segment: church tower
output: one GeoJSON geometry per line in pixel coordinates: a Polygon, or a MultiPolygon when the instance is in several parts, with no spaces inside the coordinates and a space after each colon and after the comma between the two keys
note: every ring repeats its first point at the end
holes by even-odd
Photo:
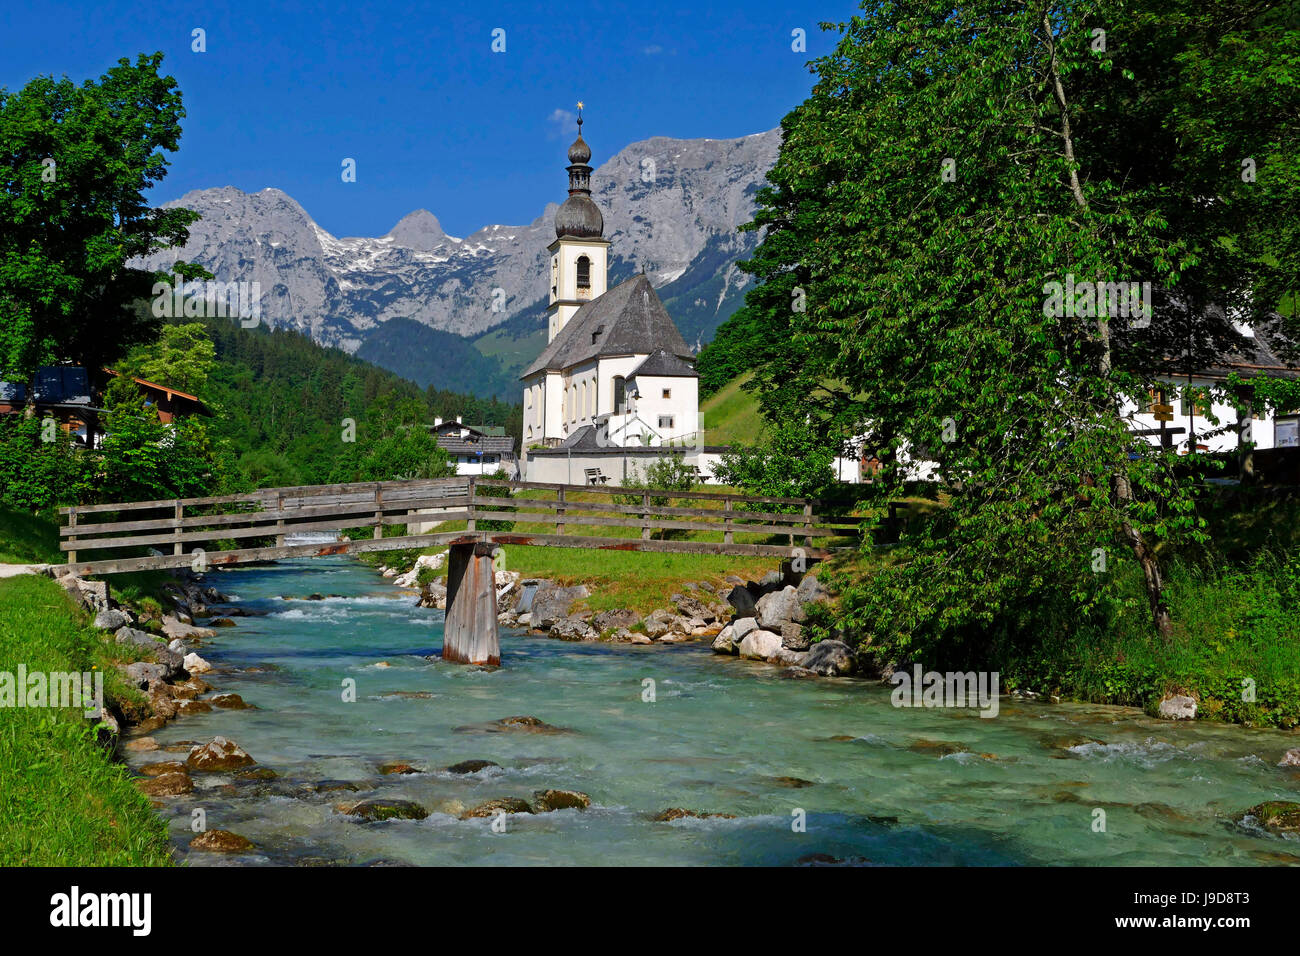
{"type": "Polygon", "coordinates": [[[547,247],[551,255],[548,315],[548,343],[553,342],[566,323],[581,306],[605,293],[607,286],[607,257],[609,242],[603,238],[603,216],[590,195],[591,151],[580,134],[583,121],[579,102],[578,137],[568,150],[569,195],[555,215],[556,240],[547,247]]]}

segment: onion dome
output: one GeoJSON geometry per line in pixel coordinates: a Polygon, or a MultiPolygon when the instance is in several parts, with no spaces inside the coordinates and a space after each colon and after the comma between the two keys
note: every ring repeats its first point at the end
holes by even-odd
{"type": "Polygon", "coordinates": [[[591,149],[581,136],[582,119],[580,102],[578,120],[578,137],[568,150],[569,196],[556,213],[555,220],[555,230],[558,238],[601,238],[603,233],[603,215],[590,196],[591,149]]]}

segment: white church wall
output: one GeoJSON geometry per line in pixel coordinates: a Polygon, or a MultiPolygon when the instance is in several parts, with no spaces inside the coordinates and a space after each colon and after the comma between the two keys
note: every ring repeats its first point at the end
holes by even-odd
{"type": "Polygon", "coordinates": [[[600,357],[598,374],[600,383],[598,414],[611,414],[617,411],[614,406],[614,378],[619,375],[625,378],[648,356],[642,355],[631,355],[629,356],[600,357]]]}
{"type": "MultiPolygon", "coordinates": [[[[576,484],[586,484],[585,468],[598,468],[608,479],[608,485],[620,485],[631,478],[644,477],[646,469],[662,455],[639,453],[622,453],[616,449],[602,452],[597,451],[530,455],[526,467],[526,480],[530,482],[576,484]]],[[[711,481],[722,455],[715,453],[699,453],[689,450],[682,456],[686,464],[695,465],[706,481],[711,481]]]]}
{"type": "Polygon", "coordinates": [[[635,380],[638,394],[636,409],[638,415],[654,429],[662,441],[670,441],[677,438],[695,435],[698,430],[698,380],[690,377],[637,376],[635,380]]]}
{"type": "Polygon", "coordinates": [[[565,404],[564,383],[563,377],[557,372],[546,372],[543,391],[544,399],[544,436],[557,438],[563,435],[563,421],[562,416],[565,404]]]}

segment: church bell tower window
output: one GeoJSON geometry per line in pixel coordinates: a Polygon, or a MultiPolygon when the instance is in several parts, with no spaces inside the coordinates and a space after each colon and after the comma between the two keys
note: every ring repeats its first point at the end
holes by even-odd
{"type": "Polygon", "coordinates": [[[591,272],[591,263],[588,256],[584,255],[577,258],[576,262],[577,282],[577,288],[580,290],[590,290],[591,286],[590,274],[591,272]]]}

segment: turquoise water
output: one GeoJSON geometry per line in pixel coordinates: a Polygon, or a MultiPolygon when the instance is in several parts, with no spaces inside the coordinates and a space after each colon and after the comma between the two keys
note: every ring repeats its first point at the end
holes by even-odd
{"type": "MultiPolygon", "coordinates": [[[[213,584],[268,616],[242,618],[200,649],[218,671],[206,676],[218,691],[238,693],[258,709],[181,717],[153,735],[162,744],[226,735],[280,775],[271,782],[236,781],[229,775],[195,774],[196,793],[165,801],[179,854],[193,865],[244,864],[792,864],[821,853],[845,862],[885,864],[1300,864],[1300,842],[1236,826],[1241,810],[1266,799],[1300,799],[1300,773],[1274,766],[1298,735],[1233,727],[1164,724],[1129,708],[1003,702],[999,717],[983,720],[975,712],[893,708],[887,688],[856,680],[789,680],[775,667],[713,655],[706,641],[669,648],[574,644],[503,632],[503,667],[489,671],[426,659],[440,650],[443,612],[415,607],[413,596],[347,559],[321,559],[212,575],[213,584]],[[493,832],[489,819],[458,820],[455,811],[484,801],[552,787],[581,790],[593,798],[590,810],[509,815],[504,833],[493,832]],[[364,824],[337,811],[334,804],[374,796],[410,798],[433,812],[426,820],[364,824]],[[188,851],[192,811],[202,808],[208,828],[230,829],[255,841],[257,851],[235,856],[188,851]],[[456,732],[455,727],[529,714],[570,732],[559,734],[456,732]],[[737,817],[654,822],[649,817],[672,806],[737,817]],[[466,777],[440,768],[475,757],[502,765],[466,777]],[[430,772],[381,777],[377,766],[398,759],[430,772]],[[321,780],[351,780],[359,791],[317,792],[321,780]],[[356,680],[356,702],[342,701],[345,679],[356,680]],[[315,592],[335,596],[323,601],[284,600],[315,592]],[[1094,832],[1096,807],[1105,811],[1105,832],[1094,832]],[[654,702],[644,701],[646,679],[654,681],[654,702]],[[801,810],[807,830],[794,831],[801,810]]],[[[129,756],[135,764],[183,757],[156,752],[129,756]]]]}

